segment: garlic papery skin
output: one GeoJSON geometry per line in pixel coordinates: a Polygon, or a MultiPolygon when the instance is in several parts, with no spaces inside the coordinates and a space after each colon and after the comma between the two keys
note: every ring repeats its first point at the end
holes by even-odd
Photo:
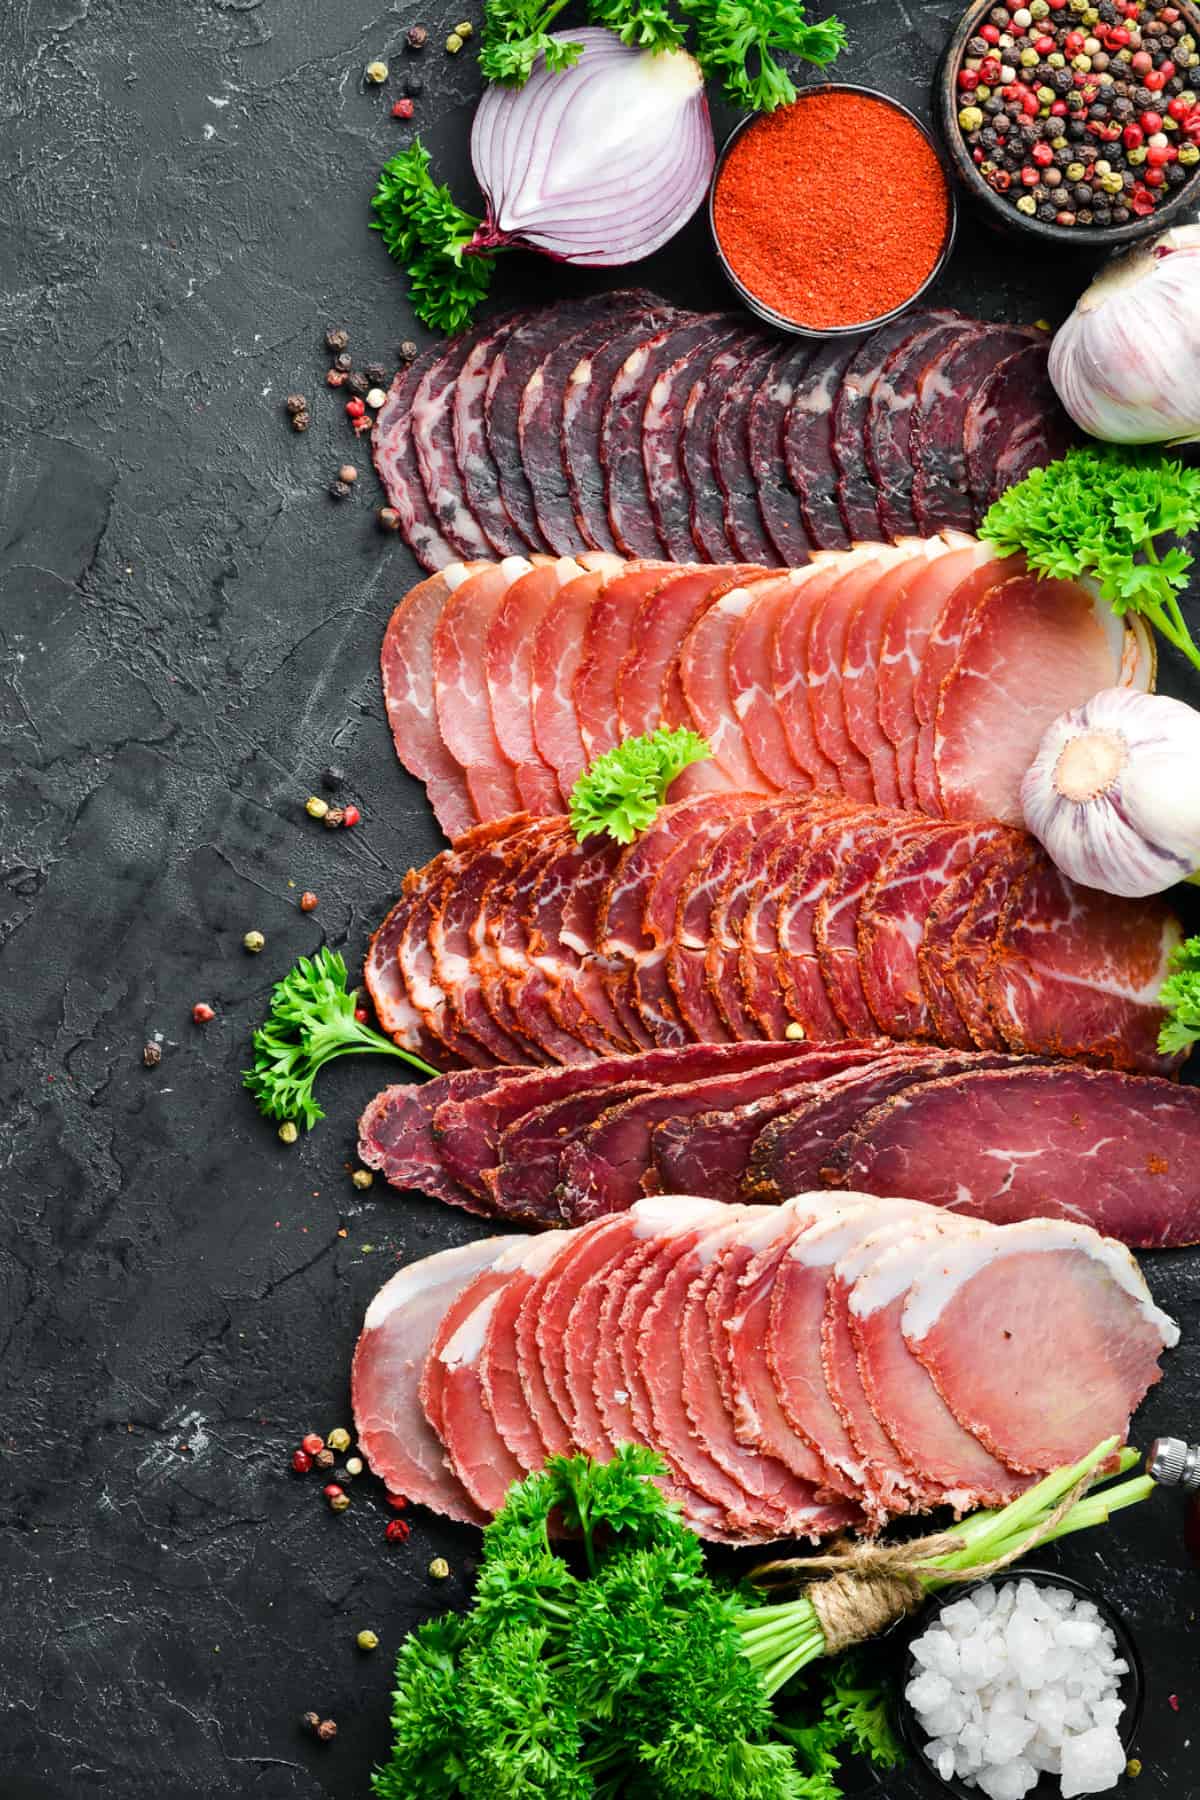
{"type": "Polygon", "coordinates": [[[1190,442],[1200,437],[1200,225],[1176,228],[1108,264],[1093,282],[1051,342],[1048,371],[1055,390],[1071,418],[1090,436],[1113,443],[1190,442]]]}
{"type": "Polygon", "coordinates": [[[1023,781],[1021,796],[1026,824],[1060,870],[1076,883],[1122,897],[1137,898],[1159,893],[1200,869],[1200,713],[1178,700],[1123,688],[1105,690],[1051,724],[1023,781]]]}

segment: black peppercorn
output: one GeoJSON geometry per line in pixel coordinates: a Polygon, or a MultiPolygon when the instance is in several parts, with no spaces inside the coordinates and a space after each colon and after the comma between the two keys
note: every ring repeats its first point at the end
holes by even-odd
{"type": "Polygon", "coordinates": [[[336,356],[334,365],[339,371],[348,372],[353,368],[353,360],[351,356],[348,352],[344,351],[336,356]]]}
{"type": "Polygon", "coordinates": [[[1111,225],[1113,216],[1110,208],[1098,208],[1093,210],[1093,223],[1098,227],[1107,227],[1111,225]]]}
{"type": "Polygon", "coordinates": [[[363,373],[371,386],[378,386],[385,387],[389,384],[390,378],[389,372],[382,364],[374,363],[365,366],[363,373]]]}
{"type": "Polygon", "coordinates": [[[978,140],[985,150],[992,152],[997,148],[999,141],[997,134],[993,128],[985,127],[977,134],[978,140]]]}
{"type": "Polygon", "coordinates": [[[1087,207],[1091,203],[1093,196],[1091,187],[1085,183],[1078,183],[1072,190],[1072,195],[1077,207],[1087,207]]]}
{"type": "Polygon", "coordinates": [[[322,785],[329,790],[335,790],[342,786],[346,779],[346,772],[338,765],[328,765],[322,773],[322,785]]]}
{"type": "Polygon", "coordinates": [[[1091,120],[1099,122],[1105,121],[1108,117],[1108,107],[1102,102],[1096,101],[1088,110],[1088,115],[1091,120]]]}
{"type": "Polygon", "coordinates": [[[1187,167],[1175,162],[1166,166],[1166,184],[1172,188],[1181,186],[1188,179],[1189,171],[1187,167]]]}
{"type": "Polygon", "coordinates": [[[405,340],[400,344],[398,352],[400,361],[404,363],[411,363],[418,356],[418,346],[413,340],[405,340]]]}
{"type": "Polygon", "coordinates": [[[325,334],[325,346],[332,352],[344,351],[347,347],[349,342],[348,332],[343,328],[336,328],[330,327],[325,334]]]}
{"type": "Polygon", "coordinates": [[[1054,69],[1048,85],[1052,87],[1057,94],[1064,95],[1070,93],[1074,87],[1073,72],[1069,69],[1054,69]]]}
{"type": "Polygon", "coordinates": [[[1068,146],[1054,150],[1054,164],[1061,170],[1069,166],[1075,159],[1076,153],[1068,146]]]}
{"type": "Polygon", "coordinates": [[[311,421],[310,416],[307,412],[302,412],[293,416],[291,420],[292,429],[299,434],[308,431],[311,421]]]}
{"type": "Polygon", "coordinates": [[[1122,224],[1128,222],[1131,215],[1129,209],[1123,205],[1119,205],[1112,209],[1112,218],[1114,224],[1122,224]]]}
{"type": "Polygon", "coordinates": [[[425,85],[423,79],[415,74],[409,74],[404,81],[404,92],[406,96],[414,99],[419,97],[423,94],[425,85]]]}
{"type": "Polygon", "coordinates": [[[1135,110],[1132,101],[1121,95],[1113,101],[1111,108],[1114,119],[1123,122],[1130,120],[1134,117],[1135,110]]]}
{"type": "Polygon", "coordinates": [[[997,118],[1003,115],[1003,101],[993,94],[984,104],[983,109],[986,115],[995,122],[997,118]]]}
{"type": "Polygon", "coordinates": [[[350,485],[340,480],[335,480],[329,487],[328,491],[331,498],[340,501],[350,496],[352,489],[350,485]]]}
{"type": "Polygon", "coordinates": [[[966,54],[973,57],[986,58],[990,53],[990,48],[986,39],[976,36],[969,40],[966,47],[966,54]]]}
{"type": "Polygon", "coordinates": [[[307,411],[308,405],[306,397],[301,394],[290,394],[285,401],[285,409],[290,416],[294,417],[307,411]]]}
{"type": "Polygon", "coordinates": [[[427,29],[418,24],[410,27],[406,34],[406,46],[411,52],[418,53],[425,47],[428,39],[427,29]]]}
{"type": "Polygon", "coordinates": [[[359,397],[364,397],[371,389],[371,383],[363,372],[356,371],[349,374],[346,385],[352,393],[359,397]]]}
{"type": "Polygon", "coordinates": [[[1056,216],[1056,208],[1054,204],[1047,202],[1039,206],[1037,210],[1037,217],[1042,223],[1053,224],[1056,216]]]}
{"type": "Polygon", "coordinates": [[[1149,90],[1140,86],[1134,90],[1133,96],[1134,104],[1139,113],[1143,111],[1155,109],[1157,103],[1156,96],[1149,90]]]}
{"type": "Polygon", "coordinates": [[[1067,123],[1067,137],[1077,142],[1087,137],[1086,123],[1080,119],[1070,119],[1067,123]]]}
{"type": "Polygon", "coordinates": [[[1078,213],[1077,217],[1079,225],[1088,226],[1092,225],[1094,216],[1091,208],[1082,208],[1078,213]]]}
{"type": "Polygon", "coordinates": [[[153,1040],[148,1042],[143,1046],[142,1057],[144,1065],[148,1068],[158,1067],[162,1059],[162,1051],[159,1043],[153,1040]]]}

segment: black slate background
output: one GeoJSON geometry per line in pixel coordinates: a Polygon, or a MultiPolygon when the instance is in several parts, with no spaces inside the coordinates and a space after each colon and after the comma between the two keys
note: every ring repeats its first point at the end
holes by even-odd
{"type": "MultiPolygon", "coordinates": [[[[468,1591],[474,1535],[417,1514],[408,1546],[385,1545],[383,1506],[366,1478],[340,1520],[287,1467],[300,1434],[347,1421],[348,1360],[366,1301],[398,1264],[483,1228],[428,1201],[351,1187],[354,1117],[387,1066],[343,1065],[323,1080],[328,1122],[286,1151],[240,1093],[237,1075],[273,978],[324,941],[357,958],[407,868],[439,846],[422,793],[396,769],[382,718],[375,659],[387,613],[416,573],[403,550],[373,528],[374,482],[323,379],[322,329],[344,322],[364,360],[388,359],[411,328],[402,282],[365,226],[375,169],[403,140],[385,92],[363,91],[362,65],[381,54],[400,66],[403,28],[419,19],[431,29],[419,123],[441,169],[469,193],[464,146],[478,74],[439,48],[462,8],[300,0],[11,0],[0,14],[4,186],[0,203],[0,903],[4,996],[0,1017],[0,1796],[7,1800],[359,1797],[386,1745],[390,1655],[408,1627],[468,1591]],[[364,821],[353,833],[326,834],[302,810],[330,760],[344,764],[364,821]],[[338,511],[323,490],[348,452],[364,473],[354,500],[338,511]],[[306,438],[287,431],[281,403],[296,388],[311,395],[315,422],[306,438]],[[321,1748],[296,1723],[309,1706],[340,1721],[338,1743],[321,1748]],[[353,1644],[365,1624],[384,1640],[371,1658],[353,1644]],[[249,927],[268,937],[258,959],[240,948],[249,927]],[[449,1584],[427,1577],[435,1553],[453,1564],[449,1584]],[[199,998],[218,1012],[203,1030],[189,1016],[199,998]],[[144,1069],[141,1047],[160,1038],[161,1067],[144,1069]],[[314,915],[296,907],[305,886],[321,895],[314,915]]],[[[1138,1800],[1185,1800],[1198,1793],[1197,1577],[1182,1557],[1179,1504],[1165,1497],[1061,1555],[1062,1566],[1109,1589],[1136,1627],[1150,1677],[1138,1800]]],[[[904,0],[845,0],[854,41],[840,68],[922,107],[951,9],[904,0]]],[[[1086,273],[965,230],[944,294],[995,318],[1057,318],[1086,273]]],[[[1155,1294],[1184,1320],[1189,1336],[1139,1420],[1139,1438],[1196,1428],[1197,1257],[1147,1259],[1155,1294]]],[[[685,303],[725,299],[698,223],[637,274],[685,303]]],[[[554,298],[589,281],[531,257],[510,262],[497,295],[554,298]]],[[[902,1775],[883,1784],[897,1800],[918,1790],[902,1775]]]]}

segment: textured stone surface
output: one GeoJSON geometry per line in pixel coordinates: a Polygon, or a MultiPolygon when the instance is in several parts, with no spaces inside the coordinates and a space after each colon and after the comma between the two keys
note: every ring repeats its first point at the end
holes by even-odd
{"type": "MultiPolygon", "coordinates": [[[[347,1421],[348,1358],[367,1298],[400,1262],[483,1228],[432,1203],[350,1186],[354,1117],[387,1066],[342,1065],[322,1083],[328,1122],[290,1152],[255,1117],[237,1082],[272,979],[324,941],[357,958],[407,868],[439,842],[421,793],[395,767],[382,717],[375,660],[385,617],[415,573],[403,550],[373,528],[374,485],[324,380],[323,327],[344,322],[364,360],[387,360],[411,328],[400,279],[365,226],[376,166],[403,140],[384,92],[362,90],[362,65],[380,53],[399,66],[403,29],[419,17],[431,27],[418,120],[439,165],[467,190],[464,147],[476,71],[437,47],[461,10],[295,0],[16,0],[4,11],[0,441],[0,941],[3,945],[0,1275],[0,1790],[6,1800],[358,1797],[386,1744],[390,1657],[406,1628],[467,1589],[474,1535],[416,1516],[407,1547],[383,1544],[384,1508],[366,1480],[340,1520],[286,1466],[301,1433],[347,1421]],[[344,764],[364,821],[354,833],[326,834],[302,810],[330,760],[344,764]],[[322,1749],[296,1723],[310,1706],[340,1722],[338,1743],[322,1749]],[[348,453],[364,477],[339,510],[324,491],[348,453]],[[312,431],[292,436],[281,403],[295,389],[312,398],[312,431]],[[438,1587],[424,1572],[435,1553],[449,1558],[455,1579],[438,1587]],[[383,1639],[370,1658],[353,1646],[365,1624],[383,1639]],[[251,926],[268,938],[258,958],[240,948],[251,926]],[[217,1010],[204,1029],[189,1018],[199,998],[217,1010]],[[148,1039],[163,1045],[157,1070],[141,1063],[148,1039]],[[306,886],[321,896],[311,916],[296,906],[306,886]]],[[[1061,1560],[1111,1589],[1135,1625],[1151,1671],[1140,1800],[1180,1800],[1194,1773],[1196,1576],[1183,1574],[1176,1507],[1168,1497],[1061,1560]]],[[[848,0],[854,42],[842,69],[922,104],[950,13],[945,7],[848,0]]],[[[1079,268],[1032,267],[1020,251],[966,232],[945,296],[990,316],[1055,317],[1081,284],[1079,268]]],[[[1192,1327],[1140,1429],[1196,1431],[1195,1256],[1148,1259],[1155,1292],[1192,1327]]],[[[693,304],[724,300],[700,222],[638,275],[693,304]]],[[[551,264],[513,258],[496,297],[550,297],[588,284],[551,264]]]]}

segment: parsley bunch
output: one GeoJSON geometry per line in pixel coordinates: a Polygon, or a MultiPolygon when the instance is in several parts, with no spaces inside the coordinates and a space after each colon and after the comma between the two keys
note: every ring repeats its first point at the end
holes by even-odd
{"type": "Polygon", "coordinates": [[[1159,1002],[1170,1014],[1160,1029],[1158,1047],[1161,1054],[1167,1056],[1188,1052],[1193,1044],[1200,1040],[1200,937],[1191,937],[1173,951],[1170,964],[1171,972],[1160,990],[1159,1002]]]}
{"type": "Polygon", "coordinates": [[[661,727],[653,733],[627,739],[598,758],[578,779],[569,799],[570,821],[580,842],[592,835],[606,833],[620,843],[628,844],[651,824],[673,781],[691,764],[712,757],[707,741],[690,729],[661,727]]]}
{"type": "Polygon", "coordinates": [[[376,215],[370,227],[380,232],[390,255],[405,267],[414,311],[429,327],[452,334],[464,328],[489,289],[494,271],[493,248],[482,254],[474,245],[482,222],[458,207],[447,185],[435,183],[429,172],[430,155],[419,139],[383,165],[371,206],[376,215]]]}
{"type": "Polygon", "coordinates": [[[880,1692],[838,1664],[823,1698],[804,1697],[805,1712],[778,1733],[767,1687],[744,1652],[740,1625],[746,1599],[710,1581],[698,1542],[652,1482],[663,1466],[648,1449],[624,1445],[608,1464],[560,1456],[510,1490],[506,1506],[484,1533],[484,1557],[471,1612],[431,1621],[405,1640],[397,1661],[392,1757],[373,1779],[377,1800],[537,1800],[685,1800],[838,1800],[838,1751],[860,1750],[887,1767],[897,1759],[880,1692]],[[552,1513],[571,1548],[571,1563],[552,1546],[547,1527],[552,1513]]]}
{"type": "Polygon", "coordinates": [[[1091,445],[1070,450],[1062,460],[1033,472],[992,504],[978,531],[1002,556],[1022,551],[1031,569],[1055,578],[1093,577],[1116,614],[1137,613],[1148,619],[1168,642],[1200,669],[1200,651],[1185,622],[1177,598],[1187,584],[1194,557],[1178,539],[1200,527],[1200,472],[1150,451],[1091,445]]]}

